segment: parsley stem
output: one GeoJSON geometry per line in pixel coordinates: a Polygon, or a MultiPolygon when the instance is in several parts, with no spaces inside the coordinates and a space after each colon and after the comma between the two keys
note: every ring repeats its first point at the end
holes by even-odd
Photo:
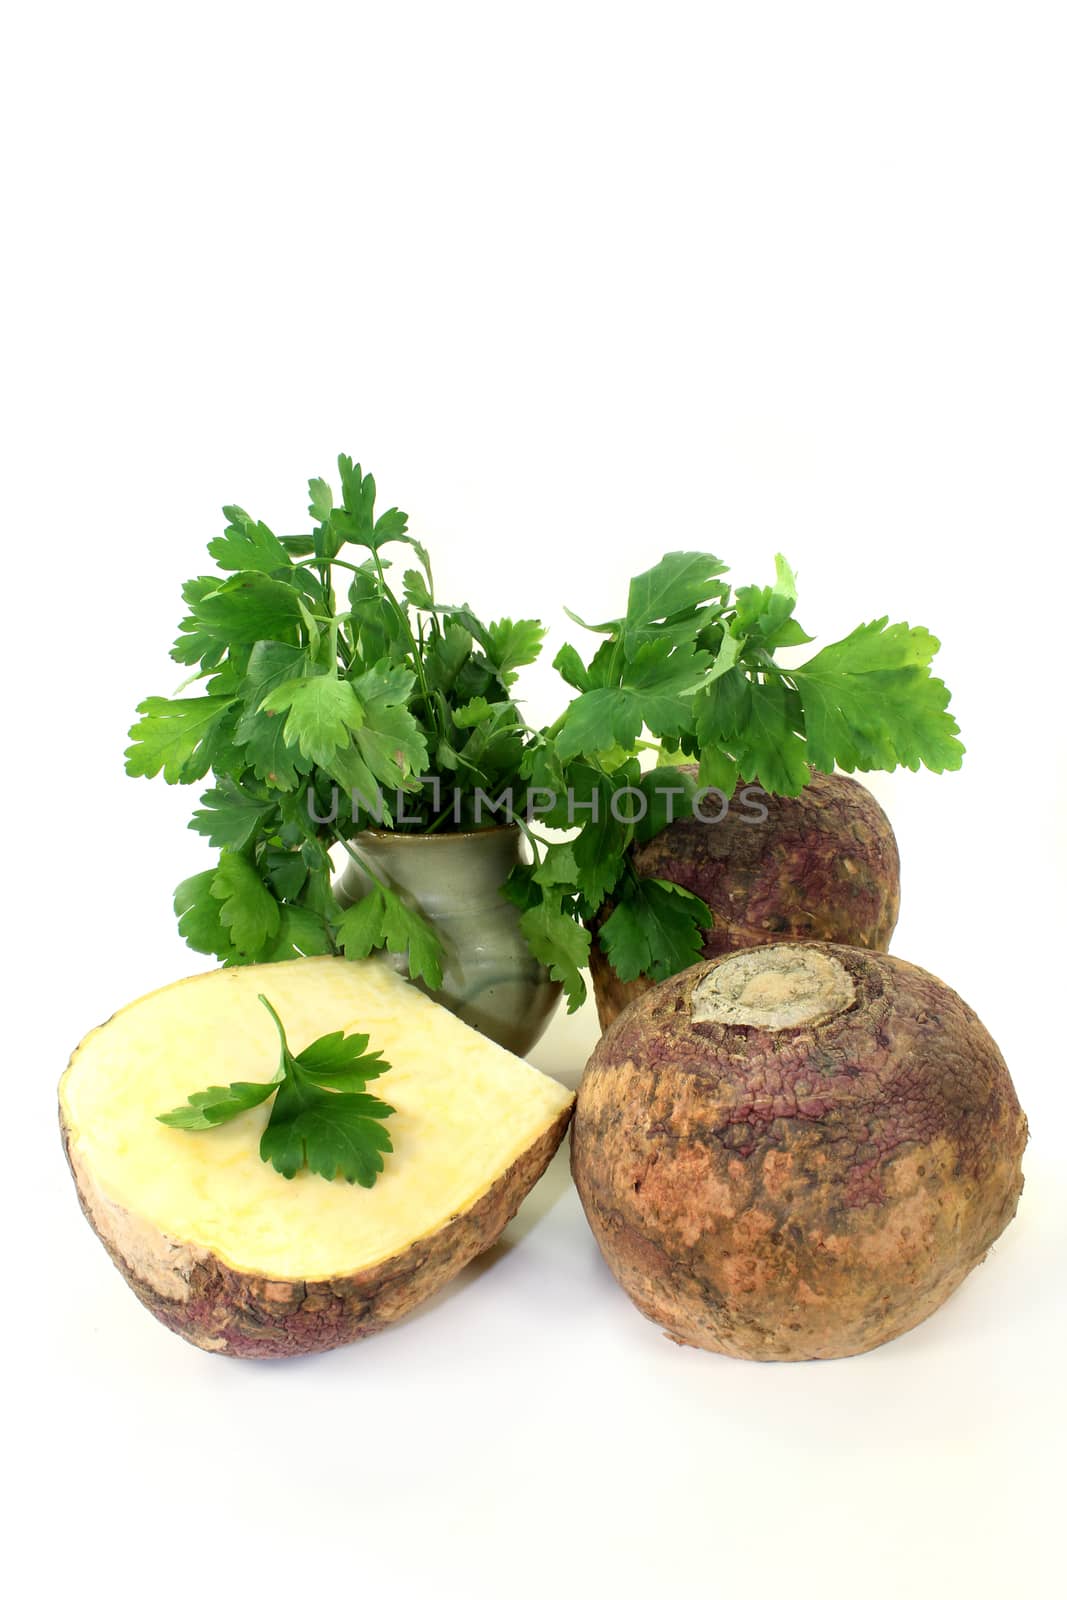
{"type": "MultiPolygon", "coordinates": [[[[353,564],[337,558],[332,558],[329,565],[345,569],[355,574],[359,574],[363,569],[353,564]]],[[[313,557],[294,563],[295,567],[308,567],[320,564],[318,557],[313,557]]]]}
{"type": "Polygon", "coordinates": [[[274,1007],[264,994],[260,993],[257,997],[270,1014],[274,1021],[280,1038],[282,1053],[283,1065],[284,1067],[289,1053],[287,1040],[283,1025],[279,1016],[274,1007]]]}
{"type": "MultiPolygon", "coordinates": [[[[378,550],[375,548],[372,553],[382,595],[389,601],[406,634],[411,647],[412,658],[424,702],[430,715],[437,725],[437,717],[425,675],[421,652],[414,636],[406,608],[401,606],[386,582],[378,550]]],[[[439,735],[441,731],[438,723],[437,730],[439,735]]]]}
{"type": "Polygon", "coordinates": [[[333,829],[334,837],[343,847],[349,856],[376,886],[385,893],[391,892],[388,886],[369,865],[359,851],[337,830],[333,829]]]}
{"type": "Polygon", "coordinates": [[[537,847],[537,840],[524,817],[519,816],[515,818],[521,831],[531,849],[534,859],[534,867],[539,869],[542,859],[537,847]]]}

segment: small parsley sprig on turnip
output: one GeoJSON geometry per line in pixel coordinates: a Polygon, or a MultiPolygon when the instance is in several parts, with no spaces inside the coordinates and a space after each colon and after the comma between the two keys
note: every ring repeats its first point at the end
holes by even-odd
{"type": "Polygon", "coordinates": [[[260,1157],[289,1180],[305,1167],[330,1181],[339,1175],[349,1182],[371,1188],[384,1168],[383,1157],[394,1149],[389,1134],[381,1125],[396,1109],[366,1091],[366,1083],[392,1070],[378,1052],[368,1052],[369,1035],[335,1032],[322,1036],[296,1055],[290,1050],[282,1021],[268,999],[263,994],[257,996],[271,1015],[281,1040],[281,1060],[275,1079],[265,1082],[237,1082],[192,1093],[186,1104],[156,1118],[169,1127],[190,1131],[204,1131],[218,1127],[274,1096],[274,1103],[260,1142],[260,1157]]]}

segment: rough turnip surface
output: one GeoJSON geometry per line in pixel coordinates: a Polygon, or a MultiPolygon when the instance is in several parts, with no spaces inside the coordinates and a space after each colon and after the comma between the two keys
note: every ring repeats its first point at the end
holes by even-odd
{"type": "MultiPolygon", "coordinates": [[[[762,796],[768,819],[758,823],[736,794],[722,822],[700,822],[687,813],[634,852],[634,866],[641,876],[670,880],[701,896],[713,910],[714,926],[708,929],[702,953],[707,960],[735,950],[787,939],[822,940],[877,950],[887,950],[899,910],[899,857],[891,825],[872,793],[850,777],[816,773],[798,797],[762,796]]],[[[652,986],[647,977],[622,983],[593,939],[590,964],[601,1025],[606,1027],[630,1001],[652,986]]],[[[712,796],[707,813],[716,816],[720,808],[712,796]]],[[[696,767],[683,769],[696,776],[696,767]]]]}
{"type": "Polygon", "coordinates": [[[729,955],[671,978],[636,1001],[603,1035],[583,1075],[572,1133],[572,1170],[590,1225],[614,1275],[641,1311],[679,1342],[753,1360],[796,1360],[857,1354],[909,1330],[939,1307],[982,1258],[1016,1212],[1027,1127],[1003,1058],[973,1011],[937,977],[893,957],[841,946],[785,943],[729,955]]]}
{"type": "Polygon", "coordinates": [[[239,1271],[205,1250],[173,1240],[108,1201],[79,1160],[61,1116],[63,1142],[83,1212],[136,1296],[166,1327],[202,1349],[234,1357],[272,1358],[330,1350],[379,1331],[400,1319],[456,1276],[471,1261],[493,1245],[545,1170],[565,1134],[572,1113],[569,1105],[543,1134],[469,1210],[400,1254],[352,1276],[313,1281],[271,1279],[239,1271]]]}

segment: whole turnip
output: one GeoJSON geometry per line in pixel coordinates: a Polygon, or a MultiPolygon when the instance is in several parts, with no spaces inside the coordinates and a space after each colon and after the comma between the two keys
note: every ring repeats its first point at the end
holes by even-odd
{"type": "Polygon", "coordinates": [[[756,1360],[792,1360],[843,1356],[865,1351],[910,1329],[938,1308],[983,1257],[1014,1215],[1022,1185],[1021,1158],[1028,1129],[1001,1053],[972,1010],[937,977],[891,956],[835,945],[781,943],[729,955],[674,976],[643,995],[603,1034],[582,1077],[572,1137],[572,1169],[586,1215],[611,1270],[640,1310],[679,1342],[756,1360]]]}

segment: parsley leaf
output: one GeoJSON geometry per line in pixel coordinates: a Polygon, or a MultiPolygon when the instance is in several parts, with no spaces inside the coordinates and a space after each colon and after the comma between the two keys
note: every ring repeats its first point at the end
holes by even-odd
{"type": "Polygon", "coordinates": [[[403,576],[403,594],[408,603],[418,609],[430,611],[434,610],[434,602],[425,578],[417,569],[408,569],[403,576]]]}
{"type": "Polygon", "coordinates": [[[600,929],[600,940],[620,979],[628,981],[646,973],[657,981],[698,962],[702,951],[702,928],[710,925],[711,915],[703,901],[678,885],[661,880],[632,878],[627,886],[626,897],[617,904],[600,929]]]}
{"type": "Polygon", "coordinates": [[[206,791],[201,797],[201,804],[205,809],[195,811],[189,825],[192,830],[204,835],[215,848],[240,851],[250,842],[265,821],[278,813],[275,799],[258,797],[239,785],[230,777],[224,777],[218,787],[206,791]]]}
{"type": "Polygon", "coordinates": [[[249,656],[243,687],[244,710],[237,724],[234,739],[257,777],[282,792],[296,788],[299,774],[309,772],[311,764],[290,745],[285,735],[286,718],[273,711],[260,710],[262,703],[281,684],[304,677],[311,670],[307,652],[299,646],[275,640],[261,640],[254,645],[249,656]]]}
{"type": "Polygon", "coordinates": [[[669,640],[653,640],[640,646],[631,660],[622,664],[622,680],[616,686],[592,688],[579,696],[567,709],[557,736],[557,749],[562,760],[569,761],[580,754],[590,758],[618,746],[627,749],[634,747],[644,725],[659,737],[678,735],[692,725],[692,709],[689,701],[699,688],[711,660],[690,643],[676,649],[669,640]]]}
{"type": "Polygon", "coordinates": [[[293,640],[299,624],[305,613],[297,589],[257,571],[241,571],[211,591],[195,599],[191,608],[200,632],[230,645],[244,643],[250,645],[262,639],[293,640]]]}
{"type": "Polygon", "coordinates": [[[364,719],[363,708],[352,684],[346,679],[327,674],[293,679],[282,683],[262,700],[258,708],[262,712],[286,712],[285,739],[288,744],[297,746],[302,756],[314,764],[328,766],[336,751],[350,743],[351,733],[362,726],[364,719]]]}
{"type": "MultiPolygon", "coordinates": [[[[280,962],[302,957],[336,953],[329,928],[323,917],[307,907],[299,904],[283,903],[279,905],[279,921],[278,932],[256,956],[257,962],[280,962]]],[[[238,964],[239,958],[231,958],[230,964],[238,964]]]]}
{"type": "Polygon", "coordinates": [[[947,710],[950,694],[942,681],[929,675],[929,665],[940,644],[923,628],[910,628],[906,623],[888,625],[888,617],[858,627],[842,641],[829,645],[801,667],[788,671],[803,704],[809,759],[824,771],[832,771],[835,763],[846,771],[890,770],[899,764],[916,771],[922,764],[936,772],[959,769],[964,751],[956,721],[947,710]]]}
{"type": "MultiPolygon", "coordinates": [[[[204,671],[210,671],[219,664],[226,652],[226,644],[204,630],[195,614],[184,617],[179,624],[179,635],[170,652],[172,658],[181,664],[190,665],[199,663],[204,671]]],[[[191,579],[182,586],[182,597],[191,609],[206,595],[213,592],[219,585],[219,578],[208,576],[191,579]]]]}
{"type": "Polygon", "coordinates": [[[392,1069],[379,1052],[367,1052],[368,1035],[335,1033],[324,1035],[295,1056],[289,1048],[281,1018],[264,995],[258,996],[277,1026],[282,1057],[275,1079],[262,1083],[238,1082],[190,1094],[187,1103],[156,1118],[168,1126],[187,1131],[202,1131],[217,1127],[274,1096],[274,1104],[260,1140],[260,1157],[289,1180],[305,1167],[330,1181],[341,1175],[350,1183],[370,1188],[384,1169],[383,1157],[394,1149],[389,1134],[381,1125],[395,1109],[364,1090],[367,1082],[392,1069]]]}
{"type": "Polygon", "coordinates": [[[518,676],[516,669],[537,660],[546,631],[538,620],[523,620],[515,621],[505,618],[489,624],[484,648],[488,660],[503,683],[510,686],[518,676]]]}
{"type": "Polygon", "coordinates": [[[333,506],[333,493],[329,484],[321,478],[315,478],[308,481],[309,501],[309,512],[313,519],[321,523],[328,522],[333,506]]]}
{"type": "Polygon", "coordinates": [[[368,1052],[369,1036],[365,1034],[346,1035],[339,1031],[321,1037],[298,1054],[297,1059],[305,1074],[324,1088],[362,1090],[367,1081],[379,1077],[390,1068],[382,1059],[380,1051],[368,1052]]]}
{"type": "Polygon", "coordinates": [[[243,856],[224,849],[210,887],[210,894],[222,903],[219,918],[223,927],[227,929],[237,950],[247,957],[255,956],[279,929],[280,919],[279,905],[252,864],[243,856]]]}
{"type": "Polygon", "coordinates": [[[631,747],[639,737],[643,722],[642,710],[635,697],[622,687],[592,689],[571,703],[557,737],[557,749],[562,760],[568,762],[580,755],[591,757],[620,745],[631,747]]]}
{"type": "Polygon", "coordinates": [[[372,1095],[330,1092],[321,1088],[295,1072],[279,1087],[270,1119],[261,1137],[260,1154],[284,1177],[291,1180],[304,1167],[330,1181],[339,1176],[370,1189],[384,1167],[383,1155],[394,1149],[388,1133],[381,1125],[381,1120],[393,1114],[394,1109],[372,1095]]]}
{"type": "Polygon", "coordinates": [[[214,867],[184,880],[177,887],[174,893],[174,908],[178,921],[179,932],[191,948],[201,953],[213,955],[224,961],[229,961],[235,954],[234,946],[228,930],[221,922],[221,907],[210,891],[217,871],[214,867]]]}
{"type": "Polygon", "coordinates": [[[650,570],[634,578],[630,583],[626,622],[632,628],[688,610],[722,595],[725,587],[714,580],[728,569],[725,564],[709,553],[674,552],[666,555],[650,570]]]}
{"type": "MultiPolygon", "coordinates": [[[[628,825],[617,820],[611,809],[614,787],[610,781],[600,780],[597,796],[597,817],[585,825],[570,849],[576,870],[576,882],[590,912],[595,911],[613,888],[618,878],[619,866],[630,837],[628,825]]],[[[620,815],[626,816],[625,801],[618,808],[620,815]]],[[[625,797],[632,802],[633,797],[625,797]]]]}
{"type": "Polygon", "coordinates": [[[379,782],[390,788],[406,787],[412,777],[421,774],[427,758],[426,741],[407,705],[415,680],[412,673],[397,664],[379,661],[368,671],[355,678],[352,686],[364,713],[362,722],[354,729],[356,746],[370,771],[379,782]]]}
{"type": "Polygon", "coordinates": [[[190,1094],[187,1105],[157,1116],[157,1120],[169,1126],[189,1131],[197,1131],[213,1128],[262,1103],[277,1091],[278,1080],[261,1083],[237,1081],[226,1086],[216,1086],[190,1094]]]}
{"type": "Polygon", "coordinates": [[[209,696],[172,700],[152,696],[138,704],[140,720],[129,729],[129,736],[134,742],[126,751],[126,773],[131,776],[154,776],[162,771],[165,781],[174,784],[183,782],[183,774],[232,703],[231,699],[221,696],[209,696]]]}
{"type": "Polygon", "coordinates": [[[225,532],[208,544],[208,551],[221,569],[232,571],[257,571],[268,575],[290,567],[290,557],[285,548],[264,523],[254,521],[239,506],[224,507],[228,522],[225,532]]]}
{"type": "Polygon", "coordinates": [[[549,970],[551,977],[563,984],[570,1014],[576,1011],[585,1000],[586,988],[580,969],[589,962],[590,932],[562,908],[558,889],[524,911],[520,917],[520,925],[533,953],[549,970]]]}
{"type": "Polygon", "coordinates": [[[414,910],[383,884],[376,884],[366,895],[342,912],[336,924],[335,936],[347,957],[364,958],[374,949],[385,948],[394,954],[407,953],[409,974],[413,980],[422,980],[429,989],[441,988],[444,953],[440,940],[430,925],[414,910]]]}

